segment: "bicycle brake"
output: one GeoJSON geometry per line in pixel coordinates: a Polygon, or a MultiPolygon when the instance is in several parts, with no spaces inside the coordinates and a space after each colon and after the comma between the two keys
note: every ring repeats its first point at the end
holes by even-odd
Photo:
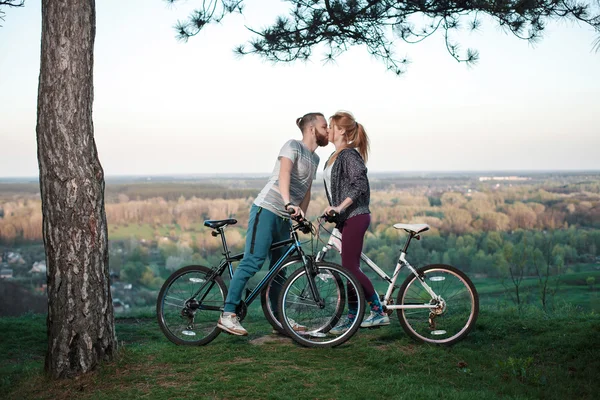
{"type": "Polygon", "coordinates": [[[318,268],[316,265],[312,256],[306,256],[307,258],[308,268],[310,272],[313,277],[317,275],[319,273],[318,268]]]}
{"type": "Polygon", "coordinates": [[[325,220],[325,221],[329,223],[333,223],[337,222],[337,217],[338,219],[339,214],[333,211],[331,211],[331,212],[322,216],[325,220]]]}

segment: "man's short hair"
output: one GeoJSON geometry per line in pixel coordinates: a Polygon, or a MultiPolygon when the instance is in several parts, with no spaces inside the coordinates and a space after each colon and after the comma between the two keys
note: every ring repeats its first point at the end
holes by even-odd
{"type": "Polygon", "coordinates": [[[304,132],[304,129],[312,124],[314,124],[318,118],[319,117],[323,117],[324,119],[324,114],[317,112],[311,112],[313,113],[308,113],[301,117],[296,120],[296,123],[302,132],[304,132]]]}

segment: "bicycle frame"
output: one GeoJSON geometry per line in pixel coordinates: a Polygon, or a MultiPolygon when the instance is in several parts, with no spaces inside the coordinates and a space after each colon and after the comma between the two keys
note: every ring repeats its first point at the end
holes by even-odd
{"type": "MultiPolygon", "coordinates": [[[[283,255],[278,260],[253,290],[244,298],[244,303],[248,306],[257,298],[272,276],[278,273],[287,260],[295,253],[298,253],[302,259],[305,269],[310,265],[303,250],[296,230],[298,226],[294,226],[290,219],[290,239],[274,243],[270,247],[270,251],[284,246],[291,245],[283,255]]],[[[244,257],[244,252],[231,256],[226,240],[224,230],[225,226],[214,229],[212,233],[214,237],[220,234],[225,258],[214,271],[212,276],[218,275],[222,275],[226,268],[228,269],[229,277],[232,278],[234,272],[232,262],[239,261],[244,257]]],[[[214,284],[213,279],[208,279],[206,283],[199,288],[190,298],[194,300],[210,281],[211,287],[204,293],[208,293],[214,284]]],[[[206,310],[211,308],[203,306],[206,310]]],[[[313,288],[313,294],[315,293],[313,288]]]]}
{"type": "MultiPolygon", "coordinates": [[[[276,243],[271,246],[271,250],[287,245],[292,244],[284,254],[280,257],[276,263],[268,272],[253,290],[248,295],[244,301],[248,305],[250,305],[260,293],[272,276],[278,273],[284,264],[294,252],[298,252],[301,256],[306,266],[305,256],[296,235],[295,241],[292,239],[276,243]]],[[[232,275],[232,271],[230,267],[230,278],[232,275]]]]}
{"type": "MultiPolygon", "coordinates": [[[[386,293],[382,301],[382,305],[388,310],[403,309],[435,309],[437,305],[427,303],[420,305],[398,305],[390,304],[393,291],[396,287],[396,282],[400,272],[404,267],[408,268],[411,273],[416,276],[425,290],[431,295],[433,299],[439,300],[439,297],[425,281],[423,277],[419,275],[417,271],[406,259],[407,250],[411,240],[418,235],[409,232],[409,236],[400,254],[392,278],[388,275],[374,262],[361,252],[361,260],[373,271],[381,278],[389,283],[386,293]]],[[[329,250],[333,248],[341,254],[341,249],[342,237],[338,235],[339,231],[335,228],[331,233],[328,241],[317,255],[314,261],[322,261],[329,250]]]]}

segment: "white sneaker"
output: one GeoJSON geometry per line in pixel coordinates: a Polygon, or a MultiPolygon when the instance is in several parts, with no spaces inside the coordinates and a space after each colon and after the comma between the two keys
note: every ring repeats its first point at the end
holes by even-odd
{"type": "Polygon", "coordinates": [[[307,327],[303,325],[299,324],[294,320],[290,318],[288,318],[288,322],[290,326],[294,331],[299,332],[305,332],[307,331],[307,327]]]}
{"type": "Polygon", "coordinates": [[[236,314],[230,314],[229,316],[225,316],[221,315],[218,322],[217,327],[231,334],[241,336],[245,336],[249,333],[242,327],[236,314]]]}
{"type": "Polygon", "coordinates": [[[381,314],[371,311],[369,317],[364,320],[361,324],[361,328],[363,328],[381,326],[389,325],[390,324],[390,320],[387,314],[381,314]]]}
{"type": "Polygon", "coordinates": [[[341,335],[350,329],[354,321],[349,319],[350,318],[346,318],[343,322],[341,322],[328,332],[334,335],[341,335]]]}

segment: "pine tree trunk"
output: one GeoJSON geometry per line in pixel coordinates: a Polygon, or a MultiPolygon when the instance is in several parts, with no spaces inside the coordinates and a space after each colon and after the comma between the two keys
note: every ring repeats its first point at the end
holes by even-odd
{"type": "Polygon", "coordinates": [[[37,137],[43,220],[43,233],[47,263],[48,295],[48,346],[45,364],[46,373],[55,378],[74,376],[94,369],[100,361],[112,358],[116,351],[113,310],[109,279],[107,226],[104,204],[104,177],[93,136],[92,108],[93,100],[93,51],[95,35],[95,0],[42,0],[42,42],[38,102],[37,137]]]}

